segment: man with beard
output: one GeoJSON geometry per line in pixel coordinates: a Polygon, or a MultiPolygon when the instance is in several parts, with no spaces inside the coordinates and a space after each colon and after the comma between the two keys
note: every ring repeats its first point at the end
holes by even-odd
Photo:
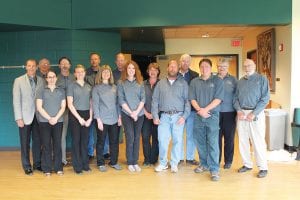
{"type": "Polygon", "coordinates": [[[158,82],[156,87],[155,87],[152,99],[152,110],[153,120],[154,124],[158,125],[159,156],[159,165],[155,169],[156,172],[160,172],[168,168],[168,159],[167,161],[168,148],[171,137],[172,138],[172,142],[171,159],[170,163],[171,167],[171,172],[175,173],[178,172],[178,164],[180,160],[181,153],[181,149],[183,137],[183,131],[185,123],[186,118],[189,116],[191,107],[188,98],[188,85],[182,76],[178,76],[179,66],[176,60],[169,61],[167,69],[168,73],[167,77],[158,82]]]}

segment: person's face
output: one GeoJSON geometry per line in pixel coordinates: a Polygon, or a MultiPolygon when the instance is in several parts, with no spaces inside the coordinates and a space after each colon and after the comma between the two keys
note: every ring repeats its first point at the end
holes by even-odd
{"type": "Polygon", "coordinates": [[[226,75],[228,73],[228,69],[229,67],[227,63],[219,63],[217,69],[218,69],[218,73],[221,75],[226,75]]]}
{"type": "Polygon", "coordinates": [[[55,84],[57,80],[56,74],[52,72],[48,72],[46,79],[49,86],[50,85],[55,85],[55,84]]]}
{"type": "Polygon", "coordinates": [[[201,74],[205,77],[209,77],[211,74],[212,69],[211,65],[207,62],[202,62],[200,66],[200,70],[201,74]]]}
{"type": "Polygon", "coordinates": [[[62,69],[60,70],[66,72],[70,70],[71,65],[67,59],[62,59],[59,64],[59,68],[62,69]]]}
{"type": "Polygon", "coordinates": [[[100,57],[96,54],[92,54],[94,55],[91,55],[90,59],[90,63],[92,67],[98,67],[100,64],[100,57]]]}
{"type": "Polygon", "coordinates": [[[171,61],[168,66],[167,71],[168,69],[168,76],[171,77],[177,77],[177,76],[179,69],[178,65],[176,61],[171,61]]]}
{"type": "Polygon", "coordinates": [[[134,77],[135,75],[135,68],[133,64],[129,64],[127,68],[127,73],[129,77],[134,77]]]}
{"type": "Polygon", "coordinates": [[[82,68],[77,68],[76,67],[75,72],[74,74],[77,80],[84,80],[85,74],[85,70],[82,68]]]}
{"type": "Polygon", "coordinates": [[[116,61],[115,62],[119,71],[122,71],[126,61],[125,58],[123,54],[119,54],[118,56],[117,54],[116,61]]]}
{"type": "Polygon", "coordinates": [[[29,61],[31,60],[27,61],[26,66],[26,71],[29,77],[30,76],[32,77],[35,76],[37,68],[36,62],[34,61],[29,61]]]}
{"type": "Polygon", "coordinates": [[[248,76],[254,73],[256,69],[256,67],[254,63],[250,61],[246,60],[244,63],[243,69],[244,67],[244,72],[245,72],[247,76],[248,74],[248,76]]]}
{"type": "Polygon", "coordinates": [[[107,70],[103,70],[102,73],[102,78],[103,80],[107,80],[108,81],[109,80],[111,76],[110,71],[106,69],[107,70]]]}
{"type": "Polygon", "coordinates": [[[155,68],[151,67],[148,72],[150,78],[157,78],[158,76],[159,71],[155,68]]]}
{"type": "Polygon", "coordinates": [[[182,71],[187,71],[189,69],[190,65],[191,64],[189,59],[187,58],[185,58],[181,60],[180,63],[180,67],[182,71]]]}
{"type": "Polygon", "coordinates": [[[50,64],[48,60],[44,59],[42,59],[39,63],[39,67],[41,72],[45,73],[49,71],[50,67],[50,64]]]}

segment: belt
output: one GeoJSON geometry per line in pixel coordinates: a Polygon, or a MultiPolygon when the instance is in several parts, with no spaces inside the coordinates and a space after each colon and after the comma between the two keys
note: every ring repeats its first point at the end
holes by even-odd
{"type": "Polygon", "coordinates": [[[181,112],[183,111],[178,111],[175,110],[171,111],[162,111],[162,113],[171,115],[176,114],[181,112]]]}
{"type": "Polygon", "coordinates": [[[244,107],[241,108],[244,110],[254,110],[254,108],[244,107]]]}

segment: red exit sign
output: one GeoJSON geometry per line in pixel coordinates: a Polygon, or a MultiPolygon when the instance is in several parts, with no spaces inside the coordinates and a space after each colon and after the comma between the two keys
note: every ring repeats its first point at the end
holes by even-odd
{"type": "Polygon", "coordinates": [[[231,46],[236,47],[240,47],[242,45],[242,41],[237,39],[231,41],[231,46]]]}

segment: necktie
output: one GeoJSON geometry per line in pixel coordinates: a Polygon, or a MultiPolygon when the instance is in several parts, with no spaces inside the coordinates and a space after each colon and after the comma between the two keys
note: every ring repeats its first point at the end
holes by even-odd
{"type": "Polygon", "coordinates": [[[29,78],[32,91],[34,94],[36,85],[35,81],[33,77],[31,77],[29,78]]]}

